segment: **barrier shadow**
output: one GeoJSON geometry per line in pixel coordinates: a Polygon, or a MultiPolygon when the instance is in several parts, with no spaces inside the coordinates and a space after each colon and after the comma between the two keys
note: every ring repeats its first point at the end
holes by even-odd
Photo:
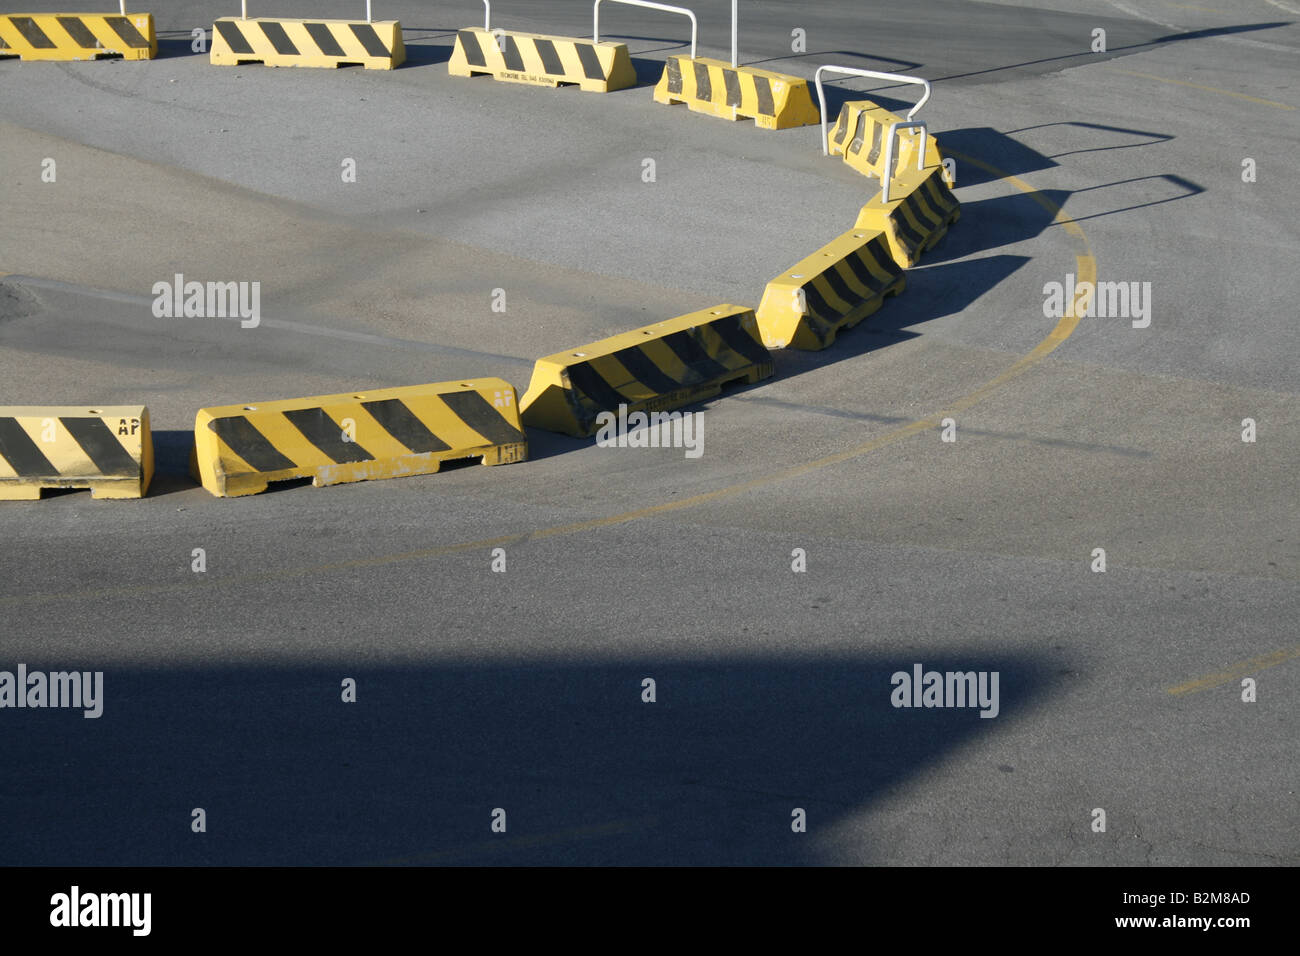
{"type": "MultiPolygon", "coordinates": [[[[167,668],[26,661],[28,670],[103,669],[102,716],[87,720],[76,710],[8,709],[1,743],[0,814],[7,827],[0,863],[25,866],[182,865],[802,865],[837,862],[843,852],[819,836],[869,810],[878,800],[1042,706],[1062,678],[1042,653],[938,648],[800,659],[763,657],[549,661],[533,659],[457,664],[422,661],[390,666],[323,665],[302,662],[167,668]],[[894,707],[892,673],[927,670],[998,673],[997,716],[981,719],[978,708],[894,707]],[[807,813],[807,834],[791,832],[795,807],[807,813]],[[356,703],[342,702],[343,678],[355,679],[356,703]],[[506,812],[506,833],[490,830],[495,807],[506,812]],[[655,703],[642,702],[643,678],[655,680],[655,703]],[[207,832],[192,832],[193,809],[203,809],[207,832]]],[[[1015,769],[983,758],[963,767],[972,801],[1000,790],[1001,775],[1015,769]]],[[[249,638],[274,644],[279,625],[264,620],[249,638]]],[[[324,603],[358,597],[345,584],[320,595],[324,603]]],[[[537,628],[522,619],[501,624],[537,628]]]]}
{"type": "Polygon", "coordinates": [[[454,49],[454,44],[445,44],[421,42],[413,42],[405,40],[406,60],[398,69],[443,65],[449,62],[454,49]]]}
{"type": "Polygon", "coordinates": [[[152,430],[154,453],[154,475],[146,497],[152,498],[191,490],[200,486],[190,474],[190,463],[195,444],[194,430],[178,429],[152,430]]]}
{"type": "MultiPolygon", "coordinates": [[[[1062,61],[1079,60],[1079,65],[1110,61],[1117,58],[1168,44],[1279,28],[1291,25],[1291,21],[1270,21],[1251,24],[1240,24],[1167,34],[1137,43],[1108,48],[1103,52],[1094,52],[1089,49],[985,69],[947,75],[931,79],[933,83],[951,80],[986,76],[993,73],[1052,63],[1060,63],[1059,69],[1068,69],[1071,65],[1062,61]]],[[[1133,26],[1143,26],[1139,23],[1133,26]]]]}
{"type": "Polygon", "coordinates": [[[917,69],[925,64],[919,62],[859,51],[841,50],[827,50],[801,53],[791,53],[776,57],[769,57],[761,60],[747,61],[744,66],[758,66],[762,64],[792,60],[832,57],[848,58],[864,61],[860,66],[864,69],[871,69],[870,63],[885,64],[877,72],[900,72],[911,69],[917,69]]]}
{"type": "Polygon", "coordinates": [[[779,378],[790,378],[862,356],[920,336],[924,332],[912,331],[916,326],[960,312],[1031,261],[1030,257],[1017,255],[997,255],[966,261],[933,264],[934,255],[953,235],[952,230],[920,267],[906,271],[907,287],[900,295],[886,299],[880,308],[853,328],[841,331],[832,345],[820,351],[789,349],[772,350],[779,378]]]}
{"type": "Polygon", "coordinates": [[[966,127],[936,132],[942,154],[955,156],[959,164],[957,181],[959,186],[980,185],[1003,177],[999,174],[1021,175],[1060,166],[1058,159],[1085,153],[1146,147],[1172,141],[1174,135],[1124,127],[1076,121],[1062,121],[1057,123],[1041,124],[1004,132],[988,127],[966,127]],[[1103,144],[1046,155],[1014,139],[1016,134],[1049,129],[1054,127],[1073,127],[1121,137],[1134,137],[1135,141],[1107,142],[1103,144]],[[978,162],[962,164],[965,157],[974,157],[978,162]]]}

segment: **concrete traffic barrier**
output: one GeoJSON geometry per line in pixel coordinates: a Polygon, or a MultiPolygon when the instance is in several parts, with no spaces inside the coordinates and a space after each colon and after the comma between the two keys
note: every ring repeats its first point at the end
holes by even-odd
{"type": "Polygon", "coordinates": [[[269,482],[311,477],[315,486],[435,473],[444,461],[480,457],[484,465],[508,464],[528,458],[514,388],[501,379],[485,378],[467,382],[452,382],[201,409],[196,416],[194,469],[198,480],[215,496],[242,496],[264,491],[269,482]]]}
{"type": "Polygon", "coordinates": [[[621,43],[602,43],[576,38],[470,28],[459,31],[448,66],[449,75],[467,77],[478,74],[490,75],[499,80],[551,87],[575,85],[588,92],[608,92],[635,86],[637,78],[626,45],[621,43]]]}
{"type": "Polygon", "coordinates": [[[48,60],[65,61],[88,60],[116,55],[128,60],[151,60],[157,56],[157,42],[152,13],[127,13],[123,3],[118,14],[90,13],[0,14],[0,56],[18,56],[25,60],[48,60]]]}
{"type": "Polygon", "coordinates": [[[715,396],[728,384],[757,382],[773,375],[773,360],[761,341],[753,309],[734,305],[718,305],[538,359],[522,403],[523,424],[584,438],[596,432],[598,414],[604,411],[617,412],[622,404],[630,412],[668,411],[715,396]]]}
{"type": "Polygon", "coordinates": [[[768,349],[789,347],[817,351],[832,344],[840,330],[853,327],[880,308],[885,297],[900,294],[906,286],[903,271],[893,260],[885,234],[878,230],[854,229],[839,236],[767,284],[756,316],[764,344],[768,349]]]}
{"type": "MultiPolygon", "coordinates": [[[[843,105],[836,123],[829,135],[829,154],[842,156],[847,164],[866,176],[883,179],[885,174],[884,163],[887,140],[891,128],[908,124],[906,120],[868,100],[849,101],[843,105]]],[[[917,165],[917,150],[924,149],[923,165],[941,165],[942,161],[937,142],[924,129],[912,128],[900,129],[891,175],[910,165],[917,165]]]]}
{"type": "Polygon", "coordinates": [[[905,169],[895,180],[885,179],[883,189],[861,209],[855,224],[859,229],[884,231],[894,261],[903,268],[912,268],[919,263],[922,253],[934,247],[945,236],[950,225],[960,219],[960,205],[948,186],[942,166],[930,166],[921,170],[905,169]]]}
{"type": "Polygon", "coordinates": [[[366,20],[271,18],[248,18],[246,1],[242,16],[216,19],[213,26],[210,60],[213,65],[236,65],[259,63],[272,67],[313,67],[334,68],[344,65],[361,65],[368,69],[391,70],[405,61],[405,50],[401,26],[398,21],[373,21],[370,17],[370,2],[366,3],[366,20]]]}
{"type": "Polygon", "coordinates": [[[807,80],[790,75],[749,67],[728,65],[725,61],[676,55],[667,58],[663,75],[654,90],[654,101],[665,104],[684,103],[692,110],[727,119],[751,118],[762,129],[784,129],[814,124],[821,118],[818,109],[813,103],[807,80]]]}
{"type": "Polygon", "coordinates": [[[143,406],[0,406],[0,500],[39,500],[43,488],[89,488],[94,498],[142,498],[146,493],[154,471],[153,449],[148,410],[143,406]]]}

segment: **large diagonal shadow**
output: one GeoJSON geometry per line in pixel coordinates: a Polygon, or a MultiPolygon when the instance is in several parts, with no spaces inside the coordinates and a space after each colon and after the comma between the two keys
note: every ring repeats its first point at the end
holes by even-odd
{"type": "MultiPolygon", "coordinates": [[[[1044,703],[1054,681],[1042,659],[1025,653],[892,655],[875,650],[848,657],[774,659],[741,654],[732,659],[592,661],[490,664],[330,667],[305,663],[164,669],[110,668],[105,675],[103,715],[93,720],[67,710],[6,710],[0,806],[5,832],[0,859],[6,865],[235,865],[400,863],[623,864],[797,864],[825,860],[828,846],[818,835],[939,764],[1044,703]],[[999,671],[999,716],[983,720],[975,709],[897,709],[890,703],[892,672],[910,671],[914,662],[939,671],[999,671]],[[793,809],[806,810],[809,833],[792,833],[793,809]],[[343,678],[356,679],[357,702],[341,702],[343,678]],[[506,810],[506,833],[489,830],[494,808],[506,810]],[[642,702],[642,680],[655,679],[657,702],[642,702]],[[206,833],[191,831],[194,808],[206,813],[206,833]]],[[[285,623],[269,618],[255,640],[270,642],[285,623]]],[[[991,777],[1006,771],[990,765],[976,771],[991,777]]],[[[372,636],[358,634],[359,655],[372,636]]]]}

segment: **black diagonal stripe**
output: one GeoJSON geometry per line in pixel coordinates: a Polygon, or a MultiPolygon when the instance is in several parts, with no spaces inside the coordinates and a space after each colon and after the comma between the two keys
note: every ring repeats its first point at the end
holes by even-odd
{"type": "Polygon", "coordinates": [[[931,226],[936,228],[942,225],[946,219],[942,207],[932,208],[922,195],[919,189],[909,194],[905,203],[909,210],[913,213],[913,217],[923,224],[927,223],[931,226]]]}
{"type": "Polygon", "coordinates": [[[384,44],[372,26],[368,24],[352,23],[350,26],[355,36],[360,42],[368,55],[374,57],[388,57],[392,54],[384,44]]]}
{"type": "Polygon", "coordinates": [[[309,442],[337,463],[372,461],[375,457],[358,443],[343,440],[343,430],[322,408],[289,409],[281,413],[309,442]]]}
{"type": "Polygon", "coordinates": [[[858,153],[861,149],[864,141],[866,117],[864,113],[860,113],[855,128],[853,137],[850,143],[846,146],[845,151],[846,155],[858,153]]]}
{"type": "Polygon", "coordinates": [[[727,347],[752,363],[759,364],[772,361],[771,353],[743,327],[740,315],[732,315],[710,323],[710,327],[722,340],[727,347]]]}
{"type": "Polygon", "coordinates": [[[701,381],[707,381],[726,374],[729,370],[709,355],[694,336],[683,330],[664,337],[662,341],[674,352],[687,368],[688,373],[698,376],[701,381]]]}
{"type": "Polygon", "coordinates": [[[44,455],[14,417],[0,418],[0,455],[20,477],[24,478],[57,476],[59,472],[44,455]]]}
{"type": "Polygon", "coordinates": [[[0,37],[0,49],[8,49],[7,45],[3,37],[0,37]]]}
{"type": "Polygon", "coordinates": [[[949,213],[959,204],[940,174],[932,174],[926,181],[926,189],[937,207],[949,213]]]}
{"type": "Polygon", "coordinates": [[[41,29],[31,17],[11,16],[10,20],[15,29],[20,33],[30,46],[36,49],[54,49],[56,45],[41,29]]]}
{"type": "Polygon", "coordinates": [[[882,124],[872,122],[872,138],[871,147],[867,159],[868,164],[874,166],[877,162],[881,154],[883,128],[882,124]]]}
{"type": "Polygon", "coordinates": [[[711,101],[712,97],[712,90],[709,72],[707,65],[693,60],[692,63],[694,70],[696,85],[696,98],[707,101],[711,101]]]}
{"type": "Polygon", "coordinates": [[[682,94],[682,77],[679,60],[670,57],[666,62],[666,72],[668,80],[668,93],[678,95],[682,94]]]}
{"type": "Polygon", "coordinates": [[[628,400],[607,382],[589,363],[584,362],[568,367],[568,373],[570,381],[576,391],[602,409],[615,409],[620,403],[624,403],[628,400]]]}
{"type": "Polygon", "coordinates": [[[617,352],[614,356],[635,378],[653,392],[660,394],[666,394],[682,389],[682,384],[659,368],[640,348],[635,346],[617,352]]]}
{"type": "Polygon", "coordinates": [[[506,68],[515,72],[522,72],[526,69],[519,46],[512,35],[504,34],[504,48],[502,52],[506,68]]]}
{"type": "Polygon", "coordinates": [[[809,314],[822,321],[829,323],[834,321],[837,314],[835,310],[831,309],[819,290],[811,280],[802,287],[806,307],[809,314]]]}
{"type": "Polygon", "coordinates": [[[298,467],[297,463],[283,455],[244,415],[209,421],[208,426],[224,444],[257,472],[275,472],[298,467]]]}
{"type": "Polygon", "coordinates": [[[282,55],[299,55],[300,51],[290,39],[282,24],[276,21],[268,20],[256,21],[271,44],[276,53],[282,55]]]}
{"type": "Polygon", "coordinates": [[[831,141],[838,143],[843,143],[843,138],[847,132],[849,108],[847,103],[842,106],[834,128],[831,134],[831,141]]]}
{"type": "Polygon", "coordinates": [[[450,446],[429,430],[425,424],[398,398],[363,402],[363,406],[392,437],[415,453],[428,453],[448,450],[450,446]]]}
{"type": "Polygon", "coordinates": [[[150,45],[148,41],[131,23],[127,18],[119,16],[110,16],[105,18],[106,22],[118,35],[127,46],[133,49],[147,49],[150,45]]]}
{"type": "MultiPolygon", "coordinates": [[[[879,259],[873,256],[870,245],[860,248],[846,257],[843,261],[860,284],[872,292],[878,294],[889,283],[880,281],[870,270],[865,261],[867,257],[871,257],[879,264],[879,259]]],[[[886,254],[885,259],[889,266],[893,265],[892,260],[886,254]]]]}
{"type": "Polygon", "coordinates": [[[553,42],[545,38],[537,37],[533,41],[546,73],[553,76],[562,76],[565,72],[563,64],[559,57],[553,42]]]}
{"type": "Polygon", "coordinates": [[[254,54],[254,50],[236,24],[230,20],[214,20],[215,28],[230,48],[233,53],[243,55],[254,54]]]}
{"type": "Polygon", "coordinates": [[[468,64],[472,66],[485,67],[486,63],[482,48],[475,33],[468,30],[460,30],[457,34],[468,64]]]}
{"type": "Polygon", "coordinates": [[[606,79],[604,71],[593,44],[579,42],[574,45],[587,79],[602,80],[606,79]]]}
{"type": "Polygon", "coordinates": [[[916,232],[901,213],[901,204],[890,217],[899,235],[914,249],[919,251],[925,240],[925,236],[916,232]]]}
{"type": "Polygon", "coordinates": [[[764,116],[775,116],[774,101],[770,82],[767,77],[755,75],[753,78],[757,97],[757,111],[764,116]]]}
{"type": "Polygon", "coordinates": [[[341,57],[345,55],[344,50],[326,24],[318,22],[309,22],[304,24],[307,32],[322,54],[329,56],[341,57]]]}
{"type": "Polygon", "coordinates": [[[72,16],[61,16],[57,18],[60,25],[79,46],[84,49],[95,49],[98,45],[98,40],[85,24],[81,18],[72,16]]]}
{"type": "Polygon", "coordinates": [[[103,420],[97,418],[67,417],[59,421],[85,452],[101,475],[120,477],[140,474],[140,465],[121,444],[113,432],[103,420]]]}
{"type": "Polygon", "coordinates": [[[495,445],[499,445],[522,441],[526,437],[498,412],[496,408],[477,392],[454,392],[440,395],[440,397],[463,422],[495,445]]]}
{"type": "Polygon", "coordinates": [[[741,106],[741,88],[738,74],[734,70],[724,69],[723,71],[727,105],[734,108],[741,106]]]}
{"type": "Polygon", "coordinates": [[[861,296],[850,289],[846,282],[836,268],[832,265],[823,271],[821,277],[840,300],[845,303],[850,312],[861,300],[861,296]]]}

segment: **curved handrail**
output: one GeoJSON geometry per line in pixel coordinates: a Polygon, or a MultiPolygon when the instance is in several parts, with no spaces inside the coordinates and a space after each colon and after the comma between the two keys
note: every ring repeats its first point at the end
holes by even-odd
{"type": "MultiPolygon", "coordinates": [[[[697,47],[698,25],[695,14],[687,8],[643,0],[610,0],[614,2],[685,15],[690,19],[692,28],[691,39],[691,58],[695,60],[697,47]]],[[[595,0],[593,8],[593,43],[600,43],[599,26],[599,19],[600,5],[603,0],[595,0]]]]}
{"type": "Polygon", "coordinates": [[[904,122],[892,123],[889,128],[884,163],[884,174],[882,178],[882,202],[890,202],[890,187],[893,177],[895,146],[898,140],[898,130],[908,128],[921,130],[921,139],[917,165],[918,171],[923,170],[927,145],[928,129],[926,123],[922,121],[904,122]]]}
{"type": "Polygon", "coordinates": [[[815,80],[820,106],[823,155],[829,155],[826,108],[822,79],[822,73],[828,71],[848,75],[921,85],[924,89],[923,95],[906,116],[906,120],[911,121],[931,96],[931,85],[929,81],[919,77],[847,67],[831,65],[824,65],[817,68],[815,80]]]}

